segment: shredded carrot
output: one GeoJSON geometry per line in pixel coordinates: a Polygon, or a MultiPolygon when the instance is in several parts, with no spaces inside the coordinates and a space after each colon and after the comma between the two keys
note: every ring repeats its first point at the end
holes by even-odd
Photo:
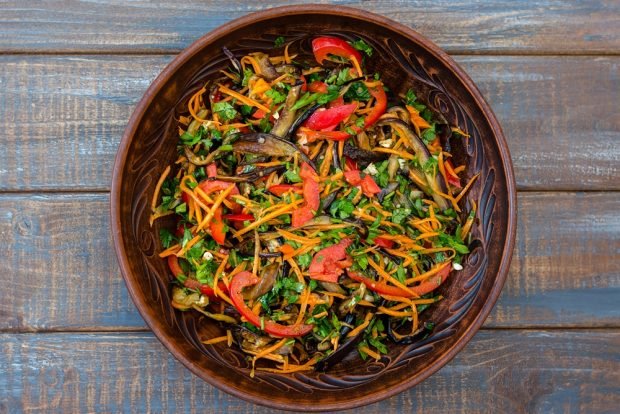
{"type": "Polygon", "coordinates": [[[233,97],[247,105],[256,107],[262,110],[266,113],[270,113],[271,111],[269,108],[250,98],[244,95],[238,93],[223,85],[219,84],[218,87],[221,92],[233,97]]]}
{"type": "Polygon", "coordinates": [[[472,177],[468,183],[454,200],[458,203],[462,197],[466,194],[469,189],[480,175],[480,173],[479,173],[472,177]]]}
{"type": "Polygon", "coordinates": [[[168,165],[164,170],[161,175],[156,185],[152,199],[151,204],[151,208],[152,212],[155,212],[157,204],[157,200],[159,199],[159,194],[162,186],[169,173],[170,173],[171,167],[168,165]]]}
{"type": "Polygon", "coordinates": [[[214,338],[204,341],[202,341],[203,344],[210,345],[222,342],[228,341],[228,336],[226,335],[224,336],[222,336],[214,338]]]}
{"type": "Polygon", "coordinates": [[[370,258],[368,258],[368,263],[376,270],[379,275],[396,286],[400,288],[406,292],[409,292],[417,297],[417,295],[406,286],[402,283],[390,275],[380,266],[376,263],[370,258]]]}
{"type": "Polygon", "coordinates": [[[372,312],[368,312],[365,317],[364,321],[358,326],[347,334],[347,337],[354,337],[356,336],[368,326],[374,315],[372,312]]]}
{"type": "Polygon", "coordinates": [[[211,207],[210,210],[198,227],[199,231],[207,226],[211,221],[222,202],[230,193],[236,186],[232,184],[225,189],[226,190],[221,191],[211,207]]]}
{"type": "Polygon", "coordinates": [[[233,232],[234,237],[241,240],[240,236],[270,220],[271,219],[287,213],[291,211],[303,201],[303,199],[295,200],[295,201],[278,209],[251,223],[247,226],[237,232],[233,232]]]}

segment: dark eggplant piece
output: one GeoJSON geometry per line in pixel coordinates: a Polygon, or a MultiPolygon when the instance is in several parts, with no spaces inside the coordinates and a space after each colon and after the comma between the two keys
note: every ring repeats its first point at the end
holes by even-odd
{"type": "Polygon", "coordinates": [[[263,295],[272,289],[277,277],[279,270],[280,266],[276,263],[272,263],[268,265],[263,267],[261,271],[261,276],[259,282],[255,285],[252,288],[246,295],[246,299],[255,299],[263,295]]]}
{"type": "Polygon", "coordinates": [[[310,160],[304,152],[300,150],[295,144],[268,133],[252,133],[241,135],[239,138],[232,146],[235,152],[259,154],[273,156],[292,156],[297,152],[302,160],[307,163],[315,170],[317,170],[312,160],[310,160]]]}
{"type": "Polygon", "coordinates": [[[347,143],[344,147],[343,154],[344,155],[360,164],[365,167],[370,163],[383,161],[388,158],[388,154],[377,152],[370,151],[361,149],[355,146],[351,145],[347,143]]]}
{"type": "MultiPolygon", "coordinates": [[[[343,360],[355,347],[362,339],[364,335],[364,331],[362,330],[355,336],[342,343],[334,352],[316,363],[314,367],[316,371],[325,371],[329,369],[334,365],[343,360]]],[[[353,329],[348,326],[343,325],[340,331],[340,340],[347,338],[348,333],[353,329]]],[[[355,314],[346,314],[344,321],[347,325],[352,325],[355,320],[355,314]]]]}
{"type": "Polygon", "coordinates": [[[262,75],[266,80],[271,81],[277,78],[279,75],[275,68],[270,61],[268,55],[261,52],[257,52],[252,54],[252,55],[256,60],[261,69],[262,75]]]}
{"type": "Polygon", "coordinates": [[[290,127],[285,137],[289,140],[293,138],[297,130],[301,125],[304,122],[322,105],[316,104],[306,109],[300,116],[298,116],[290,127]]]}
{"type": "Polygon", "coordinates": [[[278,166],[274,166],[262,168],[258,168],[248,173],[235,176],[216,176],[213,178],[222,181],[239,183],[244,182],[253,182],[257,180],[270,174],[275,171],[284,171],[287,167],[284,165],[280,165],[278,166]]]}
{"type": "MultiPolygon", "coordinates": [[[[431,157],[431,155],[424,143],[410,127],[403,121],[395,119],[385,119],[380,121],[376,124],[378,127],[387,126],[395,128],[401,133],[407,136],[418,158],[420,165],[424,165],[431,157]]],[[[430,174],[426,173],[424,175],[429,186],[432,191],[431,195],[442,211],[449,207],[448,202],[441,196],[436,193],[441,192],[445,193],[447,189],[442,176],[438,172],[434,177],[430,174]]]]}
{"type": "Polygon", "coordinates": [[[333,145],[332,148],[332,166],[333,166],[335,170],[341,169],[339,153],[338,155],[338,145],[333,145]]]}
{"type": "Polygon", "coordinates": [[[329,193],[322,201],[322,211],[326,213],[329,209],[331,205],[335,200],[340,192],[342,188],[339,188],[329,193]]]}
{"type": "Polygon", "coordinates": [[[293,124],[295,120],[296,110],[292,109],[299,98],[301,90],[301,85],[290,88],[283,109],[280,111],[279,116],[271,132],[274,135],[281,138],[285,137],[293,124]]]}
{"type": "Polygon", "coordinates": [[[301,72],[299,68],[297,66],[290,64],[281,64],[274,68],[279,75],[285,74],[285,73],[293,75],[298,78],[301,76],[301,72]]]}
{"type": "Polygon", "coordinates": [[[429,336],[433,330],[435,325],[431,322],[425,322],[423,327],[419,328],[414,334],[398,339],[394,334],[393,328],[392,328],[389,315],[384,315],[383,323],[386,328],[386,333],[389,339],[396,344],[408,345],[422,340],[429,336]]]}
{"type": "Polygon", "coordinates": [[[386,114],[389,114],[394,115],[399,119],[407,123],[410,122],[410,115],[407,109],[399,105],[394,106],[390,107],[386,110],[386,114]]]}
{"type": "Polygon", "coordinates": [[[339,283],[337,283],[321,281],[319,284],[325,291],[345,295],[346,291],[341,287],[339,283]]]}
{"type": "Polygon", "coordinates": [[[209,164],[211,161],[208,160],[208,158],[203,158],[198,156],[194,153],[192,151],[186,144],[184,147],[184,151],[187,158],[192,164],[199,166],[203,166],[209,164]]]}
{"type": "Polygon", "coordinates": [[[241,63],[239,61],[234,55],[228,48],[224,46],[222,49],[223,52],[228,58],[231,62],[233,66],[237,71],[240,74],[244,73],[243,72],[241,63]]]}
{"type": "Polygon", "coordinates": [[[259,352],[275,340],[269,336],[259,335],[240,325],[235,325],[232,329],[233,336],[240,348],[244,351],[259,352]]]}
{"type": "Polygon", "coordinates": [[[399,184],[396,182],[389,182],[387,186],[380,191],[377,196],[379,203],[382,203],[384,198],[389,194],[396,190],[398,188],[399,184]]]}

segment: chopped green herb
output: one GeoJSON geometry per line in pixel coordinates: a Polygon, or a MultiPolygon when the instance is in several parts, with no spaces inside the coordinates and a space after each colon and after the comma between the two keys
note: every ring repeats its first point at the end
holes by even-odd
{"type": "Polygon", "coordinates": [[[354,48],[363,52],[369,57],[371,57],[373,53],[373,51],[372,47],[367,44],[363,39],[358,39],[358,40],[351,42],[349,42],[354,48]]]}
{"type": "Polygon", "coordinates": [[[213,104],[213,110],[223,122],[227,122],[235,118],[238,114],[232,105],[228,102],[217,102],[213,104]]]}

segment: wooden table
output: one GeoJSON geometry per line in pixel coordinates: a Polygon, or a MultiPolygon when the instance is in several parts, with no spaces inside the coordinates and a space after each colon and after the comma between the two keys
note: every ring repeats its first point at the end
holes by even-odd
{"type": "MultiPolygon", "coordinates": [[[[135,104],[156,75],[180,50],[205,33],[228,20],[263,7],[287,4],[281,1],[260,2],[260,7],[239,1],[130,2],[8,1],[0,5],[0,268],[0,413],[37,412],[273,412],[227,395],[195,377],[168,353],[148,330],[129,299],[112,250],[108,212],[110,172],[119,139],[135,104]]],[[[335,1],[383,14],[418,30],[452,54],[479,86],[503,125],[513,157],[519,192],[518,236],[510,274],[498,304],[482,329],[453,361],[418,387],[365,409],[371,413],[414,411],[428,413],[620,412],[620,1],[415,1],[375,1],[335,1]]]]}

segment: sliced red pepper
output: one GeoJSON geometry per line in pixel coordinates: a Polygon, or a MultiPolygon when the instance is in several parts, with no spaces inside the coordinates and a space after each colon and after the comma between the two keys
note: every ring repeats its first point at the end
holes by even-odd
{"type": "Polygon", "coordinates": [[[376,246],[390,249],[391,248],[394,246],[394,241],[380,237],[376,237],[374,240],[376,246]]]}
{"type": "Polygon", "coordinates": [[[370,175],[365,175],[362,179],[360,170],[351,170],[343,172],[345,179],[350,185],[355,186],[360,186],[364,194],[368,197],[372,197],[381,191],[381,189],[370,175]]]}
{"type": "Polygon", "coordinates": [[[361,175],[359,170],[351,170],[344,172],[345,181],[346,180],[350,185],[355,186],[359,186],[362,181],[361,175]]]}
{"type": "Polygon", "coordinates": [[[326,36],[313,39],[312,44],[312,48],[315,58],[319,64],[322,64],[324,60],[329,59],[329,55],[332,55],[347,59],[351,61],[355,59],[358,65],[362,58],[359,52],[345,41],[339,38],[326,36]]]}
{"type": "Polygon", "coordinates": [[[354,160],[350,158],[345,156],[345,171],[357,170],[358,168],[357,164],[354,160]]]}
{"type": "Polygon", "coordinates": [[[186,223],[182,223],[180,220],[177,225],[177,227],[175,231],[175,236],[181,238],[179,237],[183,237],[186,228],[190,228],[186,226],[186,223]]]}
{"type": "Polygon", "coordinates": [[[257,327],[262,329],[267,333],[274,336],[284,338],[299,337],[307,334],[312,331],[313,325],[300,324],[287,326],[275,322],[271,320],[264,319],[261,325],[261,318],[252,311],[245,302],[242,295],[242,290],[247,287],[252,286],[259,282],[259,278],[247,271],[243,271],[234,276],[230,284],[230,297],[237,310],[248,322],[257,327]]]}
{"type": "Polygon", "coordinates": [[[280,197],[289,192],[299,193],[303,190],[300,186],[289,184],[276,184],[278,185],[273,185],[268,188],[268,191],[277,196],[280,197]]]}
{"type": "Polygon", "coordinates": [[[253,215],[251,214],[237,213],[235,214],[226,214],[222,216],[225,219],[232,221],[242,222],[247,221],[254,221],[255,219],[253,215]]]}
{"type": "Polygon", "coordinates": [[[444,163],[446,172],[446,176],[450,185],[451,185],[457,188],[461,188],[461,184],[460,179],[456,173],[455,174],[453,166],[450,160],[445,160],[444,163]]]}
{"type": "Polygon", "coordinates": [[[206,168],[207,176],[210,178],[214,178],[217,174],[217,167],[215,163],[210,163],[206,168]]]}
{"type": "Polygon", "coordinates": [[[328,107],[330,108],[337,107],[344,105],[344,100],[343,96],[339,96],[339,97],[332,101],[328,103],[328,107]]]}
{"type": "Polygon", "coordinates": [[[342,141],[347,139],[351,137],[351,135],[344,131],[317,131],[311,130],[307,128],[300,128],[298,134],[304,135],[310,144],[318,139],[327,139],[335,141],[342,141]]]}
{"type": "Polygon", "coordinates": [[[184,272],[181,267],[178,260],[178,257],[174,255],[170,255],[167,260],[168,264],[169,267],[173,275],[174,276],[178,278],[179,276],[184,275],[184,272]]]}
{"type": "Polygon", "coordinates": [[[376,101],[371,112],[366,116],[364,125],[366,129],[367,128],[374,124],[379,118],[379,117],[385,113],[387,106],[387,96],[384,90],[382,85],[378,85],[367,89],[370,93],[375,99],[376,101]]]}
{"type": "Polygon", "coordinates": [[[265,117],[266,113],[265,111],[261,109],[257,109],[252,115],[253,118],[257,119],[261,119],[265,117]]]}
{"type": "MultiPolygon", "coordinates": [[[[231,183],[219,180],[211,180],[207,179],[202,181],[197,186],[208,195],[214,192],[218,191],[222,191],[228,189],[232,184],[234,187],[226,198],[230,201],[234,204],[233,210],[236,214],[242,210],[243,206],[239,205],[233,197],[235,195],[240,195],[239,191],[236,185],[231,183]]],[[[209,171],[210,165],[208,168],[208,174],[210,173],[209,171]]]]}
{"type": "Polygon", "coordinates": [[[446,280],[450,273],[450,264],[447,264],[444,268],[424,282],[419,285],[409,288],[409,291],[405,291],[397,286],[389,285],[384,282],[375,281],[360,274],[348,270],[347,273],[350,278],[354,280],[365,284],[369,289],[378,293],[392,296],[396,296],[409,298],[424,295],[434,290],[442,284],[446,280]]]}
{"type": "Polygon", "coordinates": [[[322,130],[335,127],[343,121],[350,117],[357,107],[358,104],[352,103],[321,110],[320,109],[314,112],[303,125],[312,130],[322,130]]]}
{"type": "Polygon", "coordinates": [[[301,226],[307,222],[314,218],[314,211],[308,206],[304,206],[297,209],[292,212],[291,223],[292,227],[296,228],[301,226]]]}
{"type": "Polygon", "coordinates": [[[318,180],[319,180],[318,176],[315,171],[310,165],[305,162],[302,162],[300,170],[300,176],[303,181],[303,195],[307,206],[316,211],[319,207],[320,203],[320,196],[318,180]]]}
{"type": "Polygon", "coordinates": [[[224,244],[225,240],[226,232],[226,225],[222,219],[222,207],[218,207],[215,211],[212,219],[209,225],[211,233],[212,238],[220,245],[224,244]]]}
{"type": "Polygon", "coordinates": [[[370,175],[366,175],[362,180],[361,183],[361,187],[364,194],[368,197],[372,197],[382,191],[381,190],[381,189],[370,175]]]}
{"type": "Polygon", "coordinates": [[[301,87],[301,92],[307,92],[308,88],[307,80],[306,79],[304,75],[302,73],[301,78],[301,79],[303,83],[301,87]]]}
{"type": "Polygon", "coordinates": [[[328,87],[326,83],[321,81],[314,81],[309,84],[308,85],[308,90],[313,93],[327,93],[328,91],[328,87]]]}
{"type": "Polygon", "coordinates": [[[339,277],[343,272],[342,266],[346,267],[346,263],[342,262],[349,262],[346,252],[346,248],[350,246],[352,242],[349,238],[344,238],[338,243],[318,251],[314,256],[309,267],[309,274],[312,279],[328,282],[337,283],[339,277]]]}

